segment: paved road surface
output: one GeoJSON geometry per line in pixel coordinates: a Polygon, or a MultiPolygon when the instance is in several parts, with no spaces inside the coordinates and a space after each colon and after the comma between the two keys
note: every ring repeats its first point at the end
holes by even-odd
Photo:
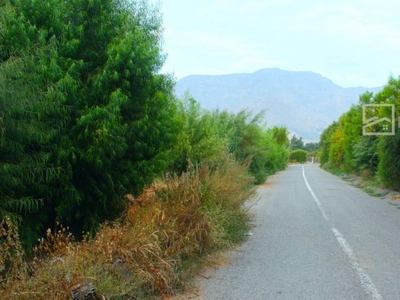
{"type": "Polygon", "coordinates": [[[258,191],[261,198],[256,205],[255,227],[248,241],[232,253],[229,264],[216,270],[211,279],[199,279],[203,299],[210,300],[305,299],[309,300],[340,299],[400,300],[400,209],[379,198],[369,196],[361,190],[322,170],[316,165],[293,165],[286,170],[268,179],[269,185],[260,187],[258,191]]]}

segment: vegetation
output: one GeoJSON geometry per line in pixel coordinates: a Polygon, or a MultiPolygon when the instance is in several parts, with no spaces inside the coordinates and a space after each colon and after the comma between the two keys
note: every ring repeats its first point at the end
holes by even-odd
{"type": "Polygon", "coordinates": [[[198,164],[205,160],[210,161],[214,161],[220,157],[221,153],[229,153],[234,155],[238,162],[243,162],[251,156],[253,158],[250,167],[250,172],[255,178],[257,184],[265,182],[267,176],[285,168],[287,164],[289,153],[287,147],[288,146],[287,129],[283,127],[275,127],[271,129],[265,129],[263,125],[263,112],[253,116],[248,112],[244,110],[236,114],[225,111],[203,111],[199,103],[188,94],[186,94],[183,100],[181,111],[184,127],[178,148],[179,156],[176,161],[174,167],[175,171],[186,170],[189,158],[191,163],[198,164]]]}
{"type": "MultiPolygon", "coordinates": [[[[368,92],[360,96],[359,103],[354,105],[322,133],[320,142],[321,146],[320,160],[323,167],[330,169],[338,169],[346,172],[355,173],[365,176],[366,174],[370,177],[376,176],[379,181],[388,187],[396,189],[400,188],[398,177],[400,175],[399,154],[399,131],[395,132],[395,135],[363,135],[363,105],[368,104],[394,104],[396,109],[396,115],[399,115],[400,99],[400,78],[390,78],[387,84],[381,91],[374,95],[368,92]]],[[[380,106],[374,107],[374,116],[379,118],[387,116],[391,118],[390,107],[380,106]]],[[[386,129],[375,126],[373,132],[384,133],[386,129]]]]}
{"type": "Polygon", "coordinates": [[[180,176],[171,176],[155,182],[151,185],[137,198],[130,194],[124,196],[130,204],[121,219],[111,223],[102,225],[95,236],[77,244],[66,228],[60,228],[55,232],[48,230],[47,235],[35,249],[35,258],[30,266],[19,254],[21,249],[12,223],[3,224],[2,231],[5,242],[0,252],[7,264],[2,268],[8,275],[2,282],[1,299],[8,299],[15,297],[19,299],[65,299],[75,295],[92,294],[92,299],[141,299],[155,295],[164,296],[172,294],[174,289],[182,287],[184,280],[196,270],[189,262],[218,249],[224,248],[244,239],[248,226],[248,217],[243,203],[254,196],[253,178],[247,174],[248,163],[238,164],[232,156],[220,157],[219,163],[208,163],[199,168],[191,167],[180,176]]]}
{"type": "Polygon", "coordinates": [[[190,262],[211,251],[225,248],[243,239],[249,221],[243,202],[252,197],[254,183],[263,183],[269,175],[286,167],[289,156],[287,130],[281,127],[265,129],[262,113],[254,115],[245,110],[235,114],[225,111],[204,111],[190,95],[181,100],[173,96],[174,80],[168,75],[159,73],[165,57],[162,51],[161,19],[158,10],[144,1],[114,0],[89,1],[83,0],[62,1],[6,0],[0,3],[0,218],[0,253],[1,299],[64,299],[86,291],[108,299],[130,299],[169,294],[182,283],[185,272],[190,272],[190,262]]]}
{"type": "Polygon", "coordinates": [[[161,24],[157,12],[143,2],[117,1],[67,1],[55,0],[43,2],[22,0],[18,1],[4,1],[0,12],[1,32],[0,58],[2,79],[0,93],[2,110],[1,177],[6,178],[8,204],[4,209],[8,212],[17,212],[22,206],[29,212],[36,208],[36,215],[25,215],[23,219],[24,237],[36,240],[38,233],[49,227],[54,227],[55,219],[70,225],[72,232],[93,231],[103,220],[116,218],[124,208],[124,199],[120,196],[129,192],[137,193],[163,171],[171,159],[169,155],[170,148],[177,142],[179,124],[175,117],[177,109],[176,101],[172,96],[172,81],[168,76],[156,74],[163,64],[160,32],[161,24]],[[43,202],[42,209],[30,203],[43,202]]]}
{"type": "Polygon", "coordinates": [[[292,150],[297,150],[299,149],[304,150],[305,148],[304,141],[303,143],[302,137],[298,137],[295,135],[294,134],[290,140],[289,148],[292,150]]]}
{"type": "Polygon", "coordinates": [[[307,160],[308,152],[304,150],[298,149],[296,150],[295,150],[290,153],[290,157],[289,157],[291,162],[294,162],[303,163],[307,160]]]}
{"type": "Polygon", "coordinates": [[[314,161],[314,157],[315,159],[318,155],[318,152],[320,148],[320,144],[318,143],[304,143],[301,137],[298,137],[294,134],[290,140],[289,147],[290,151],[291,150],[289,158],[291,162],[296,162],[303,163],[307,161],[314,161]]]}

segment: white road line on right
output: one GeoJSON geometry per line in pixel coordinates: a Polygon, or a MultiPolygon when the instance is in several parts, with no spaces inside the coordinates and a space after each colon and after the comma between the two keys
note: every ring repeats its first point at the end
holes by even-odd
{"type": "MultiPolygon", "coordinates": [[[[361,266],[358,262],[353,250],[344,237],[337,229],[332,227],[331,229],[344,253],[346,254],[353,268],[359,277],[361,282],[361,285],[371,300],[383,300],[382,296],[381,296],[369,275],[367,273],[361,266]]],[[[331,225],[324,209],[321,203],[316,196],[314,192],[308,182],[305,173],[305,169],[302,165],[302,172],[305,183],[310,193],[318,207],[325,220],[331,225]]]]}
{"type": "Polygon", "coordinates": [[[361,283],[365,290],[367,292],[371,299],[378,300],[382,300],[382,296],[379,293],[371,278],[366,272],[359,264],[355,255],[351,247],[340,232],[336,228],[332,228],[332,230],[341,247],[348,257],[352,266],[355,270],[361,281],[361,283]]]}

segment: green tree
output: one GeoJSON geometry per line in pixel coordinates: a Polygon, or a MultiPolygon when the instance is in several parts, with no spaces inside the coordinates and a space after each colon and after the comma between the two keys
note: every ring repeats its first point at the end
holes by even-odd
{"type": "MultiPolygon", "coordinates": [[[[49,111],[43,110],[43,102],[39,95],[41,91],[36,90],[26,83],[27,78],[22,76],[27,72],[34,74],[35,60],[33,56],[28,54],[20,54],[20,57],[7,60],[0,65],[0,188],[0,220],[7,216],[15,223],[22,221],[21,213],[29,213],[37,209],[42,199],[33,199],[31,192],[45,190],[45,185],[58,177],[60,171],[49,165],[49,157],[50,151],[46,148],[46,144],[57,132],[56,128],[47,126],[38,115],[49,115],[49,111]]],[[[35,80],[35,75],[28,79],[32,84],[35,80]]]]}
{"type": "MultiPolygon", "coordinates": [[[[76,232],[95,229],[100,222],[116,217],[124,207],[123,194],[130,192],[137,193],[170,165],[174,158],[171,150],[177,141],[181,130],[178,116],[178,105],[173,95],[173,80],[167,75],[159,74],[165,57],[161,51],[161,20],[159,12],[144,1],[112,0],[89,1],[83,0],[52,0],[46,1],[16,0],[3,3],[0,20],[0,61],[3,69],[14,60],[39,45],[44,48],[43,55],[33,54],[35,66],[34,70],[23,69],[19,83],[11,82],[13,90],[19,90],[18,84],[23,85],[25,91],[32,89],[37,92],[41,110],[30,110],[29,106],[36,102],[25,94],[21,96],[24,109],[32,112],[35,117],[30,123],[32,131],[46,133],[46,140],[33,136],[34,142],[22,140],[21,145],[25,152],[14,160],[13,171],[19,177],[26,177],[26,169],[17,170],[16,166],[29,157],[26,152],[35,153],[31,157],[46,166],[46,170],[54,170],[58,172],[39,181],[42,188],[34,188],[34,182],[28,184],[18,197],[22,199],[43,199],[46,205],[37,214],[35,218],[41,225],[50,226],[57,220],[67,224],[76,232]]],[[[24,112],[16,105],[12,104],[13,117],[24,112]]],[[[7,124],[13,121],[8,113],[2,123],[7,124]]],[[[4,152],[11,151],[11,143],[5,143],[4,152]]],[[[11,135],[11,127],[7,125],[5,134],[11,135]]],[[[25,125],[19,123],[22,131],[26,130],[25,125]]],[[[12,196],[13,187],[7,194],[12,196]]],[[[28,131],[26,137],[32,136],[28,131]]]]}
{"type": "Polygon", "coordinates": [[[319,143],[306,143],[304,146],[304,150],[308,152],[315,152],[319,151],[320,147],[319,143]]]}
{"type": "Polygon", "coordinates": [[[376,150],[375,144],[372,140],[367,138],[362,136],[362,105],[370,103],[373,101],[373,94],[366,92],[359,97],[359,104],[353,106],[346,112],[342,114],[337,122],[335,122],[322,133],[320,142],[321,146],[321,150],[320,154],[321,164],[329,163],[329,166],[333,166],[337,168],[343,168],[349,172],[360,172],[369,165],[371,170],[376,169],[376,160],[369,150],[361,148],[367,145],[373,146],[376,150]]]}
{"type": "Polygon", "coordinates": [[[362,136],[362,107],[359,105],[353,105],[349,110],[340,117],[339,121],[339,125],[343,130],[343,162],[344,168],[348,171],[354,171],[354,146],[357,142],[362,136]]]}
{"type": "MultiPolygon", "coordinates": [[[[397,189],[400,189],[399,174],[400,176],[400,133],[398,129],[394,136],[379,136],[378,148],[378,155],[379,161],[378,170],[378,174],[383,183],[390,187],[397,189]]],[[[380,92],[376,94],[373,99],[373,103],[380,104],[395,104],[396,111],[396,115],[400,115],[400,77],[398,78],[391,77],[388,82],[380,92]]],[[[387,109],[386,107],[381,109],[387,109]]]]}
{"type": "Polygon", "coordinates": [[[331,137],[332,135],[336,130],[338,126],[338,122],[333,122],[329,127],[322,132],[320,139],[320,144],[321,148],[319,156],[321,166],[325,166],[324,165],[329,162],[329,155],[332,142],[331,141],[331,137]]]}
{"type": "Polygon", "coordinates": [[[288,138],[288,131],[286,127],[282,127],[274,126],[272,129],[272,133],[275,139],[277,144],[280,145],[288,147],[290,142],[288,138]]]}
{"type": "Polygon", "coordinates": [[[230,151],[234,153],[239,161],[243,161],[250,156],[254,156],[250,168],[250,172],[256,177],[256,183],[262,183],[266,180],[267,176],[274,173],[279,170],[283,169],[288,164],[288,157],[286,129],[277,127],[268,130],[264,128],[262,123],[263,117],[263,111],[252,118],[251,114],[245,111],[240,111],[234,118],[233,122],[227,126],[231,129],[228,138],[230,151]]]}
{"type": "Polygon", "coordinates": [[[199,103],[188,93],[186,93],[180,103],[179,114],[181,122],[181,135],[175,148],[177,157],[173,164],[172,171],[178,173],[185,171],[190,164],[198,165],[206,160],[211,161],[215,161],[221,158],[222,153],[227,152],[227,138],[226,140],[227,131],[225,125],[220,123],[220,119],[219,112],[208,112],[202,109],[199,103]]]}
{"type": "Polygon", "coordinates": [[[329,160],[332,166],[336,167],[337,168],[342,168],[343,161],[344,157],[344,132],[343,128],[339,123],[337,128],[336,129],[332,134],[330,138],[329,160]]]}
{"type": "Polygon", "coordinates": [[[301,137],[296,137],[296,135],[292,135],[294,136],[290,139],[290,143],[289,147],[291,150],[295,150],[300,149],[304,150],[304,142],[303,142],[301,137]]]}
{"type": "Polygon", "coordinates": [[[180,154],[173,167],[174,172],[181,172],[186,170],[188,161],[198,165],[205,161],[218,161],[224,153],[233,154],[237,161],[243,162],[252,157],[249,171],[255,178],[257,183],[263,183],[268,175],[282,169],[287,165],[288,157],[287,144],[288,144],[286,128],[276,127],[272,129],[265,129],[262,122],[263,116],[262,112],[254,116],[250,113],[244,110],[236,114],[225,111],[216,110],[211,112],[202,110],[200,104],[188,94],[185,94],[182,101],[181,114],[184,124],[181,138],[178,146],[180,154]]]}
{"type": "Polygon", "coordinates": [[[360,172],[366,170],[370,170],[374,174],[376,173],[378,166],[379,161],[378,154],[378,145],[379,139],[375,136],[363,136],[357,140],[353,146],[353,167],[355,171],[360,172]]]}
{"type": "Polygon", "coordinates": [[[268,171],[268,176],[278,171],[285,169],[287,166],[289,161],[289,157],[288,140],[287,135],[288,133],[286,127],[274,127],[266,131],[265,134],[266,139],[265,142],[267,149],[266,153],[267,157],[266,167],[268,171]],[[285,140],[283,137],[283,132],[287,138],[285,140]],[[277,130],[281,134],[276,135],[277,130]]]}
{"type": "Polygon", "coordinates": [[[54,94],[53,86],[43,76],[43,69],[38,67],[44,61],[48,61],[57,54],[54,41],[44,41],[41,35],[35,37],[35,28],[26,22],[15,6],[9,1],[3,1],[0,5],[0,57],[0,218],[7,216],[15,223],[21,225],[23,240],[37,241],[31,233],[40,231],[42,223],[47,219],[46,210],[50,192],[48,186],[57,183],[62,172],[61,168],[55,166],[51,159],[53,154],[51,141],[57,137],[65,124],[62,117],[68,109],[64,106],[48,101],[54,94]]]}

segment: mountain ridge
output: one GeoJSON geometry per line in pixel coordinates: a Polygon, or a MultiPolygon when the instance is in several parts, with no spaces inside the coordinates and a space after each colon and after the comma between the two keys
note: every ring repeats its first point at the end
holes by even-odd
{"type": "Polygon", "coordinates": [[[320,133],[343,113],[349,109],[352,104],[358,103],[359,95],[367,91],[375,93],[382,87],[354,87],[344,88],[336,84],[331,80],[319,74],[309,71],[288,71],[276,68],[264,68],[251,73],[241,73],[217,75],[190,75],[183,78],[178,81],[175,88],[175,93],[179,98],[187,91],[207,110],[221,109],[235,112],[246,109],[255,113],[262,110],[266,110],[266,119],[269,126],[279,125],[285,126],[292,132],[306,141],[318,141],[320,133]]]}

